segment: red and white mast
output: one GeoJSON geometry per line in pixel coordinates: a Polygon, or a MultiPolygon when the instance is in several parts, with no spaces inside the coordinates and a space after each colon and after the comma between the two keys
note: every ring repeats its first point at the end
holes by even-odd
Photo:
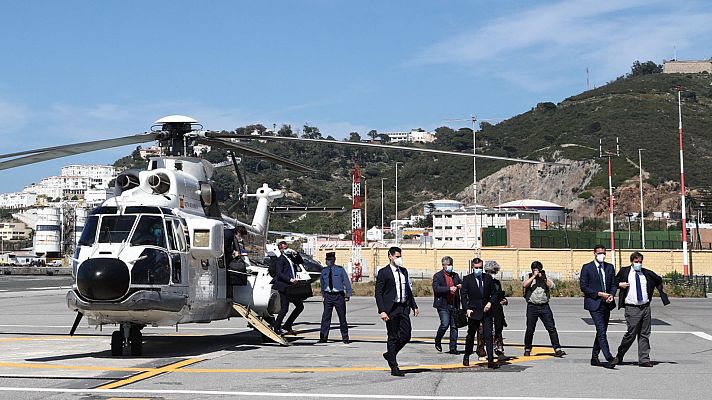
{"type": "Polygon", "coordinates": [[[351,263],[350,261],[352,280],[357,274],[360,278],[362,263],[362,239],[363,235],[361,211],[361,177],[360,168],[357,161],[355,162],[352,174],[352,209],[351,216],[352,226],[351,224],[352,232],[351,263]]]}

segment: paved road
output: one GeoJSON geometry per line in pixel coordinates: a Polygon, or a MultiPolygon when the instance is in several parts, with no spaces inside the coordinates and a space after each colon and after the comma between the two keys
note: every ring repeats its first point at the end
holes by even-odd
{"type": "MultiPolygon", "coordinates": [[[[663,308],[656,298],[652,316],[657,319],[652,336],[652,358],[656,365],[650,369],[636,367],[634,347],[623,365],[612,371],[588,365],[594,329],[584,320],[588,315],[582,308],[582,299],[553,299],[552,303],[562,343],[569,355],[563,359],[551,358],[547,335],[541,324],[535,337],[537,356],[516,358],[495,372],[478,366],[461,368],[461,357],[434,352],[432,337],[438,320],[428,298],[419,299],[422,315],[413,319],[414,339],[404,350],[399,360],[408,373],[404,378],[390,377],[380,354],[385,350],[385,329],[377,316],[372,298],[354,298],[349,304],[352,345],[334,343],[316,345],[321,308],[318,298],[308,302],[296,328],[302,332],[288,348],[263,343],[240,319],[181,326],[176,334],[174,327],[145,329],[144,357],[111,357],[109,353],[110,334],[115,328],[107,326],[101,330],[82,324],[74,338],[66,335],[75,316],[66,309],[64,289],[41,290],[11,290],[0,294],[0,398],[45,399],[136,397],[141,398],[385,398],[409,399],[414,398],[642,398],[649,399],[708,398],[712,396],[712,383],[709,378],[712,362],[712,301],[705,299],[674,299],[671,305],[663,308]]],[[[520,299],[512,299],[506,311],[509,326],[505,332],[506,353],[513,356],[522,356],[525,303],[520,299]]],[[[616,311],[609,332],[612,346],[617,346],[623,334],[622,312],[616,311]]],[[[62,286],[60,281],[46,277],[36,287],[62,286]]],[[[334,325],[331,338],[338,339],[338,327],[334,325]]]]}

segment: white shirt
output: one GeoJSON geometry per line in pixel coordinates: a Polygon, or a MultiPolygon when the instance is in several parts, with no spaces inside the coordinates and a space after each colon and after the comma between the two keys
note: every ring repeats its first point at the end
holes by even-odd
{"type": "Polygon", "coordinates": [[[400,270],[400,268],[390,265],[391,270],[394,276],[395,283],[396,289],[396,296],[395,301],[404,303],[407,302],[407,298],[406,293],[407,293],[406,288],[407,281],[405,276],[400,270]],[[399,279],[400,275],[400,285],[398,285],[399,279]]]}
{"type": "MultiPolygon", "coordinates": [[[[600,276],[602,273],[604,285],[605,286],[606,279],[606,276],[605,267],[602,266],[604,265],[598,262],[598,261],[594,259],[594,263],[596,267],[597,271],[596,273],[600,276]],[[599,274],[598,270],[602,272],[599,274]]],[[[606,287],[605,287],[604,287],[602,291],[606,291],[606,287]]]]}
{"type": "Polygon", "coordinates": [[[642,294],[642,301],[638,303],[637,297],[636,272],[632,267],[628,275],[628,282],[630,285],[628,289],[628,292],[625,298],[625,304],[640,305],[648,303],[649,301],[647,290],[647,280],[642,272],[639,273],[640,277],[640,283],[642,294]]]}

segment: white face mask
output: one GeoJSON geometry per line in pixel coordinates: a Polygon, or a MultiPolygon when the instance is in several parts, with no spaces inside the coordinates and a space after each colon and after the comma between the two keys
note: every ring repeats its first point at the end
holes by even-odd
{"type": "Polygon", "coordinates": [[[398,267],[402,267],[403,263],[402,258],[400,257],[394,259],[394,265],[398,267]]]}
{"type": "Polygon", "coordinates": [[[600,263],[604,262],[605,258],[605,254],[596,254],[596,260],[600,263]]]}
{"type": "Polygon", "coordinates": [[[640,263],[633,263],[632,268],[636,271],[640,272],[642,268],[642,264],[640,263]]]}

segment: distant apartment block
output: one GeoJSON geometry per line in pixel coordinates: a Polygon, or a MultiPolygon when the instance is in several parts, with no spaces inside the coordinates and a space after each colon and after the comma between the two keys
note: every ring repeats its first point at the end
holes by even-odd
{"type": "Polygon", "coordinates": [[[37,203],[37,194],[32,192],[15,192],[11,193],[4,193],[0,194],[0,208],[7,209],[18,209],[31,207],[37,203]]]}
{"type": "Polygon", "coordinates": [[[21,222],[0,222],[0,239],[5,240],[25,240],[29,239],[32,231],[31,229],[27,227],[25,223],[21,222]]]}
{"type": "Polygon", "coordinates": [[[712,60],[698,61],[691,60],[687,61],[669,60],[671,61],[664,61],[663,68],[663,73],[669,74],[674,73],[708,73],[712,74],[712,60]]]}
{"type": "Polygon", "coordinates": [[[390,142],[404,142],[427,143],[433,143],[436,139],[435,132],[428,132],[421,129],[415,129],[408,132],[382,132],[389,137],[390,142]]]}

